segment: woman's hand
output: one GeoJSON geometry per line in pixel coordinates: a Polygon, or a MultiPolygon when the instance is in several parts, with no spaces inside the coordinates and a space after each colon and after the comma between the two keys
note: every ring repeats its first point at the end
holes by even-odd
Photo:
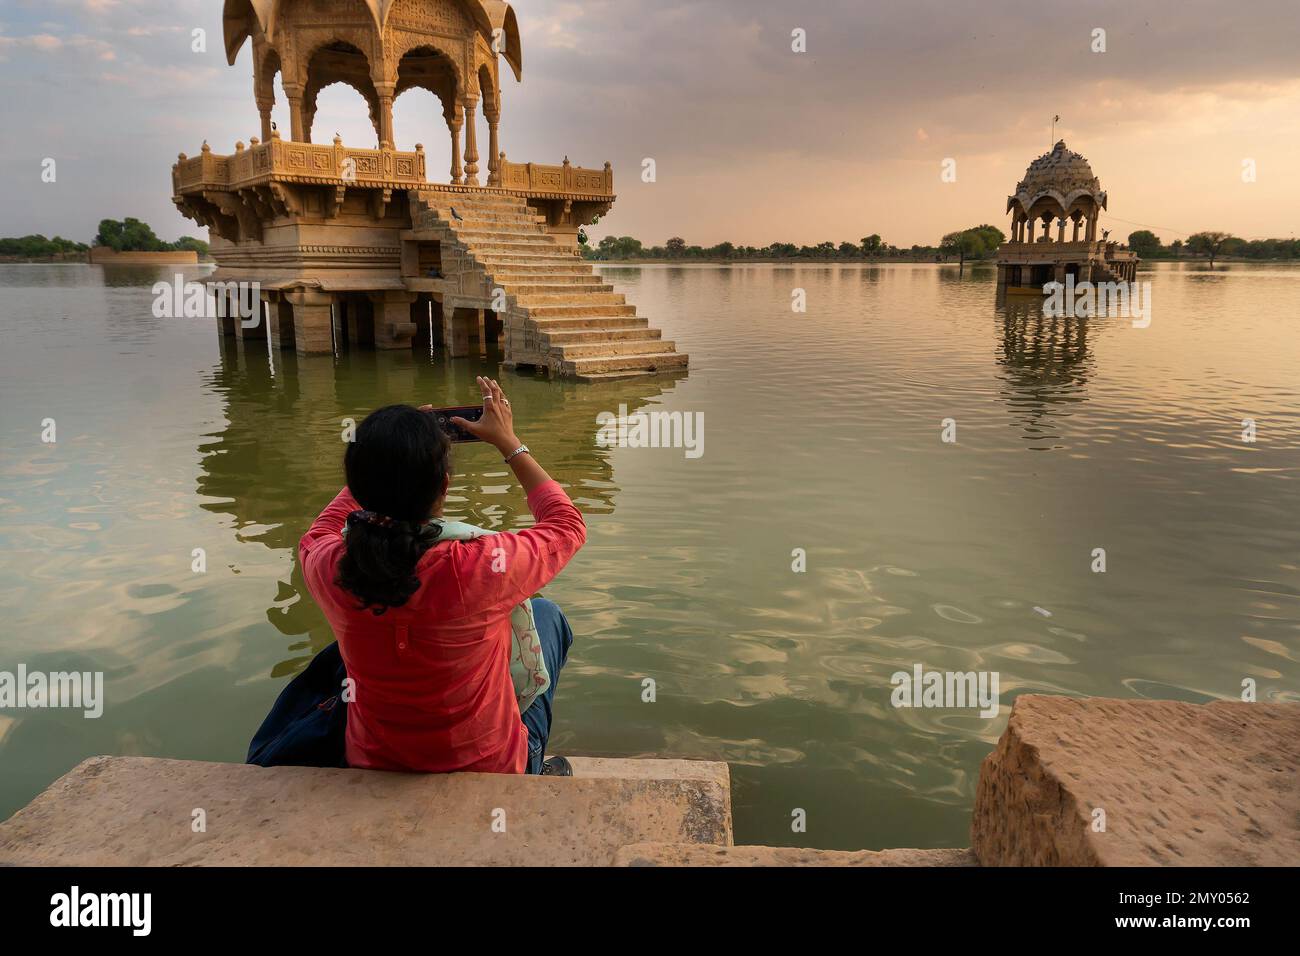
{"type": "Polygon", "coordinates": [[[484,411],[479,422],[472,422],[459,417],[452,417],[450,421],[482,440],[496,447],[504,457],[522,444],[513,430],[513,418],[509,400],[505,397],[499,384],[494,380],[479,376],[476,380],[482,392],[484,411]]]}

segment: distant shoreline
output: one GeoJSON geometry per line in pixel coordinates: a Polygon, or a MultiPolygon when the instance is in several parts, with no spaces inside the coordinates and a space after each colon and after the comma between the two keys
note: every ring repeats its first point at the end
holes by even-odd
{"type": "Polygon", "coordinates": [[[29,257],[10,255],[0,255],[0,263],[7,264],[43,264],[74,263],[78,262],[85,263],[89,261],[88,252],[74,252],[47,256],[29,257]]]}
{"type": "Polygon", "coordinates": [[[73,263],[107,265],[174,265],[213,264],[215,260],[210,258],[184,259],[168,258],[176,253],[137,253],[123,254],[117,257],[92,261],[89,252],[81,252],[35,257],[0,255],[0,264],[64,264],[73,263]],[[137,258],[141,256],[149,256],[150,258],[137,258]]]}
{"type": "MultiPolygon", "coordinates": [[[[594,266],[603,265],[634,265],[651,264],[674,265],[700,264],[735,265],[760,264],[766,265],[783,264],[789,265],[805,263],[820,264],[850,264],[854,265],[905,264],[934,265],[957,264],[951,261],[939,261],[906,257],[884,257],[870,260],[806,257],[778,258],[737,258],[697,257],[669,259],[648,257],[632,259],[583,259],[594,266]]],[[[993,260],[967,260],[967,264],[993,264],[993,260]]]]}
{"type": "MultiPolygon", "coordinates": [[[[959,265],[958,261],[922,259],[906,257],[885,257],[874,259],[852,259],[801,257],[777,258],[741,258],[693,257],[688,258],[582,259],[593,266],[608,265],[626,266],[649,265],[689,265],[694,264],[717,265],[795,265],[806,264],[829,265],[867,265],[890,264],[942,265],[959,265]]],[[[1219,256],[1214,259],[1214,265],[1233,263],[1256,264],[1280,264],[1291,263],[1300,264],[1300,259],[1288,258],[1272,258],[1266,259],[1219,256]]],[[[1170,263],[1209,264],[1208,258],[1172,257],[1154,257],[1140,260],[1142,265],[1166,262],[1170,263]]],[[[967,259],[965,265],[973,266],[993,266],[997,263],[992,259],[967,259]]]]}

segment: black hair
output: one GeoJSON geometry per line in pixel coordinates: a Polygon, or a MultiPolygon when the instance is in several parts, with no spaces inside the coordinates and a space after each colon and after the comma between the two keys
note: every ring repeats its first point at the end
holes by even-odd
{"type": "Polygon", "coordinates": [[[420,586],[414,571],[422,555],[436,542],[440,526],[429,521],[433,507],[443,492],[452,468],[450,443],[432,415],[408,405],[390,405],[375,410],[362,421],[344,455],[345,479],[354,498],[369,514],[354,512],[347,521],[345,553],[339,564],[336,583],[359,599],[362,607],[372,609],[376,615],[405,604],[420,586]]]}

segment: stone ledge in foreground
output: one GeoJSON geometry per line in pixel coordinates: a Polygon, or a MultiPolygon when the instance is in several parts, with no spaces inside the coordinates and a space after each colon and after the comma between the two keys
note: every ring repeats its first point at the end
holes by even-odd
{"type": "Polygon", "coordinates": [[[792,866],[841,867],[905,866],[912,867],[972,867],[980,865],[969,849],[894,849],[878,851],[842,851],[787,847],[755,846],[718,846],[691,844],[635,844],[620,849],[614,858],[614,866],[719,867],[788,867],[792,866]]]}
{"type": "Polygon", "coordinates": [[[1133,866],[1174,865],[1231,866],[1300,865],[1300,705],[1222,702],[1201,705],[1164,701],[1022,695],[1016,698],[1006,731],[981,768],[972,823],[972,848],[983,865],[1133,866]],[[1105,811],[1105,832],[1093,832],[1094,810],[1105,811]]]}
{"type": "Polygon", "coordinates": [[[699,761],[576,760],[573,778],[483,774],[418,775],[358,770],[256,766],[137,757],[95,757],[82,762],[0,826],[0,865],[133,866],[216,865],[609,865],[619,847],[637,842],[730,844],[732,837],[727,765],[699,761]],[[206,811],[206,833],[192,833],[192,814],[197,807],[206,811]],[[505,810],[506,833],[492,831],[496,809],[505,810]]]}

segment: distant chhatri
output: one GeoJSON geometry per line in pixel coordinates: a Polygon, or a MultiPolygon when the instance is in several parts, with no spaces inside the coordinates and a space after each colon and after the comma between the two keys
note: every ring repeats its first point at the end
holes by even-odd
{"type": "Polygon", "coordinates": [[[1118,243],[1097,240],[1097,224],[1102,210],[1107,208],[1107,194],[1087,160],[1060,140],[1052,149],[1031,162],[1012,195],[1007,197],[1006,210],[1012,217],[1010,237],[998,251],[998,291],[1041,293],[1044,284],[1051,281],[1063,282],[1069,274],[1077,281],[1133,281],[1138,260],[1135,254],[1119,247],[1118,243]],[[1067,240],[1065,234],[1067,222],[1072,223],[1072,236],[1067,240]],[[1052,220],[1057,221],[1056,237],[1052,238],[1052,220]],[[1042,222],[1041,234],[1035,238],[1036,224],[1042,222]]]}

